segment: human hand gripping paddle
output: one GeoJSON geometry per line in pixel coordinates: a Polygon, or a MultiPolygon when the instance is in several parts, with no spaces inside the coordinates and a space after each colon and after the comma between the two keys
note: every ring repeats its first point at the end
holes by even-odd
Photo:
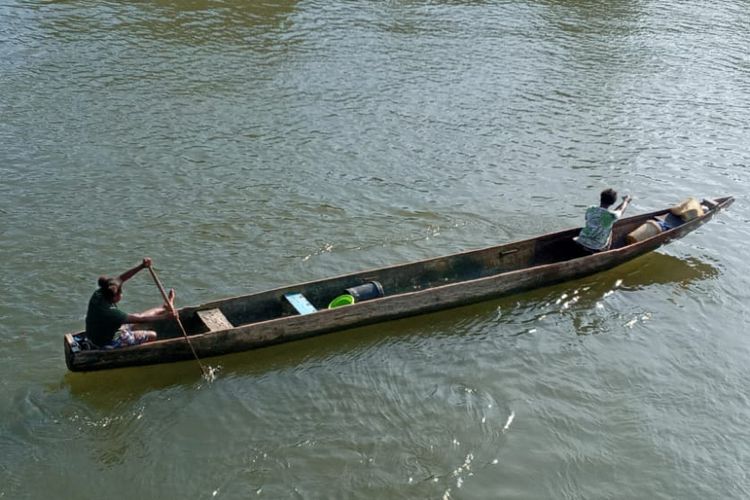
{"type": "Polygon", "coordinates": [[[168,296],[164,288],[152,267],[151,263],[149,260],[147,267],[165,302],[165,308],[167,308],[176,322],[190,349],[201,369],[204,378],[209,381],[213,380],[212,372],[208,370],[204,367],[191,343],[184,327],[181,322],[173,303],[174,299],[174,295],[171,290],[168,296]]]}

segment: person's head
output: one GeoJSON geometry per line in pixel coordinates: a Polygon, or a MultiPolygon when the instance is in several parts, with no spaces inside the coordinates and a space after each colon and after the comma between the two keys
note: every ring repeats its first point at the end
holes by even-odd
{"type": "Polygon", "coordinates": [[[113,303],[118,303],[122,296],[122,282],[116,278],[109,278],[105,276],[101,276],[98,281],[99,286],[105,299],[113,303]]]}
{"type": "Polygon", "coordinates": [[[607,188],[601,192],[600,197],[600,203],[602,207],[608,207],[615,203],[617,199],[617,192],[611,188],[607,188]]]}

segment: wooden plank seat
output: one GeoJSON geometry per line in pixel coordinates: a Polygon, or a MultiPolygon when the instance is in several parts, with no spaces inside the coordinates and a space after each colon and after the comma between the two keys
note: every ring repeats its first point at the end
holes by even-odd
{"type": "Polygon", "coordinates": [[[300,315],[304,315],[312,313],[318,310],[309,302],[305,296],[300,293],[296,292],[290,292],[285,294],[284,293],[284,297],[300,315]]]}
{"type": "Polygon", "coordinates": [[[197,314],[210,331],[215,331],[235,328],[232,324],[218,308],[213,309],[199,310],[198,309],[197,314]]]}

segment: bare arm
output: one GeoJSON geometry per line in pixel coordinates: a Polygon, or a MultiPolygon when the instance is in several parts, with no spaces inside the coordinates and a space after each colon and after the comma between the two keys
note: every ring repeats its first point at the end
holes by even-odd
{"type": "Polygon", "coordinates": [[[126,271],[119,276],[119,280],[124,283],[126,281],[130,279],[141,270],[151,266],[152,264],[152,260],[146,256],[140,264],[126,271]]]}
{"type": "Polygon", "coordinates": [[[618,205],[615,209],[615,211],[619,213],[620,217],[622,215],[628,206],[632,199],[631,195],[627,195],[623,197],[623,200],[620,205],[618,205]]]}
{"type": "Polygon", "coordinates": [[[147,323],[170,318],[175,317],[177,313],[174,307],[174,302],[175,294],[173,289],[170,289],[168,298],[170,302],[160,307],[154,308],[138,313],[128,314],[126,322],[129,323],[147,323]]]}

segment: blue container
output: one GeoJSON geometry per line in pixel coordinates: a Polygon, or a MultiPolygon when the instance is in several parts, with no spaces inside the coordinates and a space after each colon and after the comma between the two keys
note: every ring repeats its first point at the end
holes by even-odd
{"type": "Polygon", "coordinates": [[[384,291],[382,285],[376,281],[371,281],[357,286],[346,289],[346,293],[353,296],[356,302],[372,299],[384,296],[384,291]]]}

